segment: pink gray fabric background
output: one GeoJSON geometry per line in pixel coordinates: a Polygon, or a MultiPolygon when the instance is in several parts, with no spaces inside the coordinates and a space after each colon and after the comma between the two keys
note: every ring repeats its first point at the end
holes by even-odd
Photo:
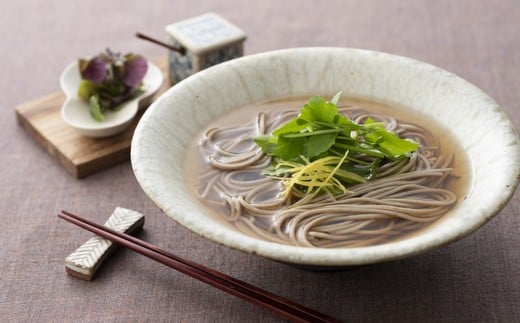
{"type": "Polygon", "coordinates": [[[291,47],[314,46],[353,47],[384,51],[425,61],[455,73],[481,88],[503,106],[518,128],[520,124],[520,40],[520,2],[516,0],[366,1],[121,1],[46,1],[25,0],[0,2],[0,55],[2,66],[0,80],[0,217],[0,317],[3,322],[47,321],[66,322],[279,322],[278,318],[262,310],[129,251],[121,250],[112,256],[92,283],[66,276],[63,263],[65,257],[90,237],[89,233],[58,219],[55,214],[62,209],[80,213],[103,223],[117,205],[133,209],[146,214],[145,230],[139,237],[186,257],[343,320],[361,322],[509,322],[520,321],[520,197],[518,193],[496,218],[470,237],[439,250],[409,259],[335,272],[317,272],[307,271],[222,247],[193,234],[167,218],[145,195],[136,182],[129,162],[80,180],[74,179],[37,144],[16,122],[14,108],[19,104],[59,91],[58,77],[63,68],[78,57],[95,54],[109,46],[113,50],[138,52],[150,58],[167,55],[162,48],[134,37],[136,30],[163,39],[165,25],[209,12],[218,13],[243,29],[249,37],[244,46],[246,54],[291,47]]]}

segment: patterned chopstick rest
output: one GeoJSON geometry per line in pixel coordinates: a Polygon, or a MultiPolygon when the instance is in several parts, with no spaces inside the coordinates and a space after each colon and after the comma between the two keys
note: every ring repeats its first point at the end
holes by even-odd
{"type": "MultiPolygon", "coordinates": [[[[65,267],[68,274],[81,279],[91,281],[103,262],[114,249],[118,246],[109,240],[96,235],[91,238],[65,259],[65,267]]],[[[120,207],[117,207],[104,225],[114,230],[129,234],[140,231],[144,224],[144,215],[136,211],[120,207]]]]}

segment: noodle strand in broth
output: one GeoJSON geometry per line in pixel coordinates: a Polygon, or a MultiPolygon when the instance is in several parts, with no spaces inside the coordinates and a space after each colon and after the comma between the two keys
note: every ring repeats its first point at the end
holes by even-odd
{"type": "Polygon", "coordinates": [[[453,155],[440,156],[440,143],[431,133],[419,126],[402,122],[392,117],[373,114],[356,107],[340,107],[339,111],[358,124],[369,118],[385,122],[385,128],[404,138],[411,138],[422,145],[408,158],[391,162],[382,166],[374,179],[348,188],[348,192],[338,195],[327,193],[306,194],[294,188],[290,196],[282,196],[283,187],[279,180],[262,175],[262,170],[271,164],[271,159],[253,142],[252,137],[263,134],[268,134],[295,116],[297,111],[273,111],[259,113],[255,122],[233,127],[214,128],[207,131],[200,140],[200,150],[208,164],[207,171],[201,176],[197,193],[199,199],[206,205],[223,211],[227,221],[246,234],[274,242],[299,246],[334,248],[365,246],[386,242],[419,229],[443,216],[457,201],[455,194],[443,187],[452,170],[453,155]]]}

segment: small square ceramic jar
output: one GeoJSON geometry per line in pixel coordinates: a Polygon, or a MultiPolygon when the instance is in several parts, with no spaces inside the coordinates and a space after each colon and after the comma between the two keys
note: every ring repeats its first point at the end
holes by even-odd
{"type": "Polygon", "coordinates": [[[211,66],[243,55],[243,46],[246,36],[243,31],[220,16],[213,13],[209,13],[197,17],[171,24],[166,27],[166,32],[169,38],[169,42],[172,46],[185,49],[184,55],[174,51],[169,51],[168,59],[169,61],[169,75],[170,81],[174,84],[191,75],[199,71],[211,66]]]}

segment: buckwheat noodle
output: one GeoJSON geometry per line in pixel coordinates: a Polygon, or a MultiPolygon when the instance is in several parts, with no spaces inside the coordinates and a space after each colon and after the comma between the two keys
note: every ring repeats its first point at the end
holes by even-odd
{"type": "Polygon", "coordinates": [[[341,195],[320,194],[308,195],[293,189],[290,197],[282,197],[282,186],[280,181],[264,176],[260,172],[272,162],[251,139],[258,134],[268,134],[295,116],[297,111],[276,111],[259,113],[255,122],[235,127],[209,129],[200,140],[200,151],[209,164],[207,171],[201,176],[197,196],[203,203],[213,208],[222,210],[226,220],[244,233],[273,242],[298,246],[336,248],[364,246],[386,242],[419,229],[443,216],[456,202],[456,195],[444,188],[443,184],[452,171],[453,155],[441,156],[438,140],[424,128],[386,116],[371,114],[355,107],[343,107],[339,110],[358,124],[369,117],[377,121],[385,121],[386,128],[405,138],[411,138],[421,143],[421,148],[412,154],[410,158],[383,165],[375,179],[349,188],[349,192],[341,195]]]}

